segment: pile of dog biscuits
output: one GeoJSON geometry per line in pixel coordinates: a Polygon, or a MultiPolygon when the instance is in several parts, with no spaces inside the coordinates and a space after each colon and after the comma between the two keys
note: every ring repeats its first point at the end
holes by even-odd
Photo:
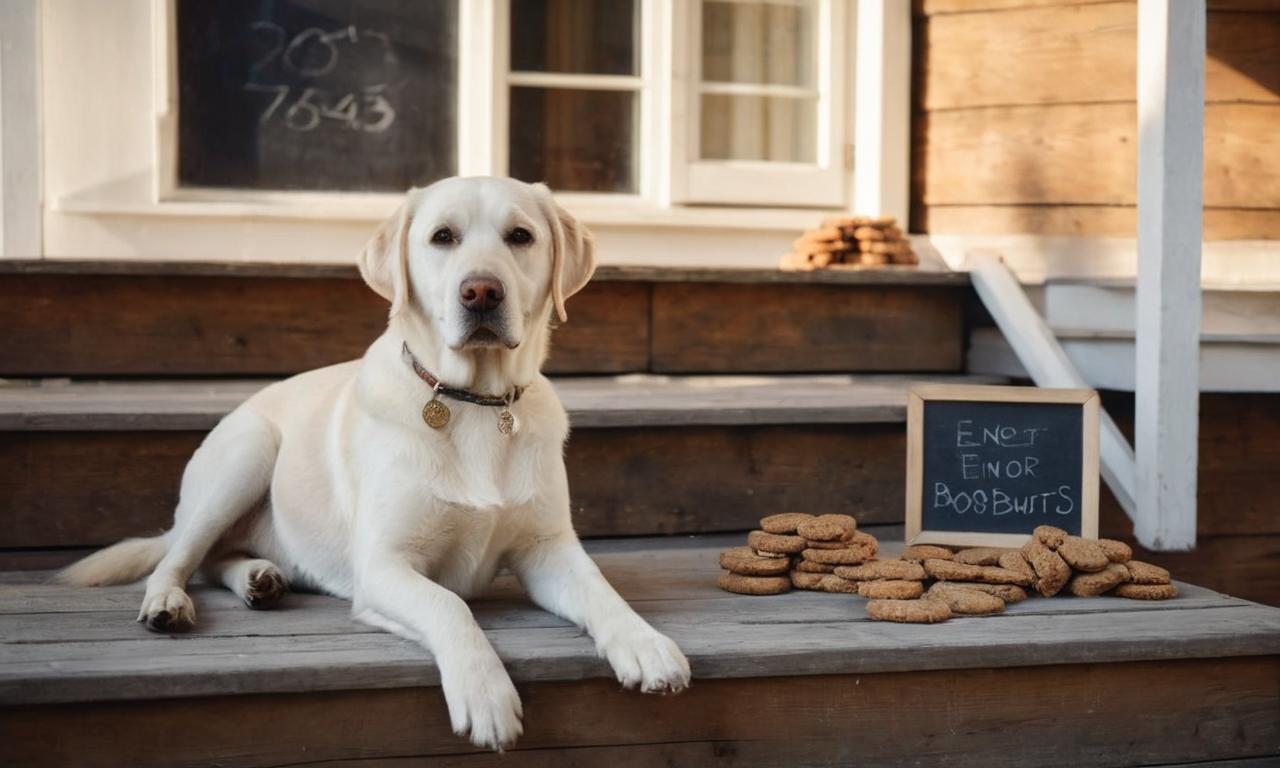
{"type": "Polygon", "coordinates": [[[805,232],[792,244],[792,251],[782,257],[779,265],[781,269],[791,271],[805,271],[829,268],[863,268],[893,265],[916,265],[918,260],[908,240],[893,217],[842,217],[827,219],[817,228],[805,232]]]}
{"type": "Polygon", "coordinates": [[[935,545],[908,546],[899,558],[878,559],[879,541],[858,529],[852,516],[785,513],[763,518],[760,529],[749,533],[747,546],[726,550],[720,558],[719,588],[740,594],[773,595],[796,589],[855,594],[868,599],[867,613],[874,620],[915,623],[937,623],[958,615],[988,615],[1002,612],[1006,604],[1027,600],[1029,591],[1048,598],[1063,592],[1079,596],[1111,595],[1130,599],[1161,600],[1178,595],[1167,569],[1132,559],[1131,547],[1116,540],[1086,540],[1051,526],[1039,526],[1021,549],[982,547],[955,550],[935,545]]]}

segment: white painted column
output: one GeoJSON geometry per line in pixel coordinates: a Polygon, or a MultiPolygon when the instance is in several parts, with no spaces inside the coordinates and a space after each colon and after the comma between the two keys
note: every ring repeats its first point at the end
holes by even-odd
{"type": "Polygon", "coordinates": [[[1138,273],[1136,333],[1136,392],[1135,437],[1137,480],[1136,536],[1143,545],[1157,550],[1185,550],[1196,546],[1196,519],[1200,296],[1206,11],[1204,0],[1138,0],[1138,273]]]}
{"type": "Polygon", "coordinates": [[[853,210],[860,214],[894,216],[905,226],[909,211],[911,24],[911,3],[906,0],[858,0],[856,23],[856,60],[853,210]]]}
{"type": "Polygon", "coordinates": [[[39,77],[39,0],[3,0],[0,4],[0,258],[39,258],[42,254],[42,193],[39,77]]]}

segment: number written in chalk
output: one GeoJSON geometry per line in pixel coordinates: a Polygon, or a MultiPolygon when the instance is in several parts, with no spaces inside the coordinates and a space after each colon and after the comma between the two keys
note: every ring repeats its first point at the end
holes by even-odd
{"type": "Polygon", "coordinates": [[[385,79],[353,89],[330,89],[314,86],[297,88],[282,84],[255,81],[257,76],[268,74],[275,66],[302,77],[318,79],[340,71],[343,46],[352,48],[363,45],[376,46],[384,68],[394,68],[397,59],[386,33],[349,26],[329,32],[316,28],[309,28],[290,38],[282,26],[266,21],[258,21],[250,25],[250,33],[267,43],[265,52],[249,66],[251,80],[242,86],[243,91],[262,95],[263,105],[258,117],[259,124],[265,125],[274,120],[281,121],[289,129],[302,132],[314,131],[328,119],[348,128],[377,134],[387,131],[395,122],[396,110],[387,98],[387,83],[385,79]]]}

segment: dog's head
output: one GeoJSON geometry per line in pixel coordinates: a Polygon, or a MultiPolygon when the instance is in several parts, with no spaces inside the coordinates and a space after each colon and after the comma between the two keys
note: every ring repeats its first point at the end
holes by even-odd
{"type": "Polygon", "coordinates": [[[361,274],[371,288],[391,302],[390,315],[393,320],[407,313],[416,316],[414,325],[430,328],[445,347],[456,353],[485,349],[518,349],[530,336],[546,329],[552,310],[564,322],[566,300],[585,286],[596,268],[593,236],[554,200],[546,186],[499,178],[452,178],[410,192],[395,215],[381,226],[358,258],[361,274]]]}

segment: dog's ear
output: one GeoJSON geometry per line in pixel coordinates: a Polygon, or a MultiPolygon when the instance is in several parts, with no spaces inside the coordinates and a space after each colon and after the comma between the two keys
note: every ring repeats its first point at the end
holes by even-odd
{"type": "Polygon", "coordinates": [[[585,287],[596,270],[595,240],[593,234],[571,214],[554,200],[549,189],[543,184],[536,184],[539,190],[543,211],[547,218],[552,235],[552,255],[551,296],[556,313],[561,323],[567,320],[565,301],[585,287]]]}
{"type": "Polygon", "coordinates": [[[408,282],[407,267],[409,231],[418,199],[418,189],[409,190],[405,200],[394,214],[382,224],[365,246],[358,258],[360,274],[369,287],[391,303],[389,317],[395,317],[408,303],[408,282]]]}

